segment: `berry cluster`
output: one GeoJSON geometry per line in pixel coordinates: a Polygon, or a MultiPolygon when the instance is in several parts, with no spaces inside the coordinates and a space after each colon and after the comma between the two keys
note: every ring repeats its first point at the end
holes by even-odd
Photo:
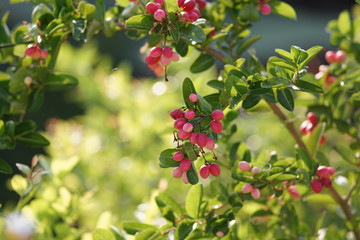
{"type": "MultiPolygon", "coordinates": [[[[186,107],[175,109],[170,112],[170,116],[174,119],[174,127],[177,131],[174,131],[174,140],[177,141],[177,148],[181,150],[180,141],[187,141],[192,144],[197,157],[199,157],[198,151],[204,156],[205,153],[204,148],[205,148],[213,152],[215,161],[217,159],[213,151],[215,144],[213,138],[209,137],[200,126],[203,119],[206,118],[211,117],[212,120],[210,124],[211,130],[215,133],[220,133],[223,128],[221,121],[224,117],[222,110],[214,110],[209,117],[209,115],[201,115],[201,113],[197,106],[198,96],[195,94],[189,94],[189,100],[195,104],[194,110],[191,110],[186,107]]],[[[186,173],[191,168],[191,161],[184,156],[183,152],[178,151],[173,156],[174,161],[180,161],[180,165],[173,170],[173,175],[176,179],[182,176],[184,183],[188,183],[186,173]]],[[[210,174],[216,177],[219,176],[221,171],[217,163],[209,163],[205,158],[205,164],[200,168],[199,173],[202,178],[206,179],[210,174]]]]}
{"type": "MultiPolygon", "coordinates": [[[[311,132],[314,130],[318,123],[318,118],[315,113],[311,112],[310,111],[307,115],[307,120],[304,121],[300,126],[299,130],[303,135],[307,135],[307,133],[311,132]]],[[[324,135],[322,135],[320,141],[320,146],[321,146],[326,143],[326,139],[324,135]]]]}
{"type": "Polygon", "coordinates": [[[162,0],[155,0],[155,2],[148,2],[146,5],[146,9],[149,14],[153,14],[155,20],[161,22],[165,19],[167,18],[167,14],[165,9],[163,9],[164,5],[164,1],[162,0]]]}
{"type": "Polygon", "coordinates": [[[184,18],[185,22],[195,22],[200,16],[200,10],[198,9],[204,9],[206,6],[206,0],[177,0],[178,6],[183,10],[181,13],[182,17],[184,18]],[[198,8],[196,8],[196,3],[198,6],[198,8]]]}
{"type": "Polygon", "coordinates": [[[259,0],[258,2],[258,6],[260,9],[261,13],[265,15],[269,15],[271,13],[271,9],[270,5],[266,4],[266,2],[270,1],[268,0],[259,0]]]}
{"type": "Polygon", "coordinates": [[[176,62],[179,60],[179,56],[174,50],[173,52],[171,47],[166,46],[162,48],[158,47],[154,47],[150,50],[149,54],[146,58],[145,61],[149,68],[154,72],[156,76],[160,76],[163,74],[165,70],[165,66],[169,65],[171,61],[176,62]]]}
{"type": "MultiPolygon", "coordinates": [[[[247,183],[243,186],[242,191],[244,193],[251,193],[251,196],[255,199],[259,199],[261,194],[260,195],[260,190],[257,188],[253,188],[253,186],[251,184],[247,183]]],[[[239,169],[244,172],[252,171],[250,172],[254,175],[256,174],[261,170],[257,167],[253,167],[252,169],[250,165],[248,162],[244,161],[240,161],[238,164],[239,169]]]]}
{"type": "Polygon", "coordinates": [[[38,45],[30,44],[32,45],[28,45],[26,50],[25,52],[25,56],[29,56],[30,57],[34,60],[36,60],[41,59],[39,60],[45,59],[48,55],[48,51],[45,51],[41,49],[38,45]]]}
{"type": "MultiPolygon", "coordinates": [[[[318,70],[320,71],[314,77],[318,80],[325,78],[324,85],[324,87],[327,87],[336,82],[336,77],[330,73],[329,69],[329,65],[320,65],[318,70]]],[[[339,64],[343,63],[346,59],[346,54],[344,51],[340,50],[339,49],[336,53],[333,51],[328,51],[325,53],[325,57],[326,61],[330,64],[335,63],[335,64],[339,64]]]]}
{"type": "Polygon", "coordinates": [[[311,187],[312,189],[315,193],[319,193],[321,192],[323,187],[329,188],[331,186],[332,180],[332,176],[333,176],[335,172],[334,168],[330,167],[323,166],[319,166],[317,170],[317,178],[312,179],[311,183],[311,187]]]}

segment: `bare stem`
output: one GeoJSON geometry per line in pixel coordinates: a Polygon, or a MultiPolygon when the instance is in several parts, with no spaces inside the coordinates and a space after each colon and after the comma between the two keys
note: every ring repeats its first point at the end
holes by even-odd
{"type": "Polygon", "coordinates": [[[26,44],[32,43],[35,41],[25,41],[27,42],[14,43],[8,44],[4,44],[0,45],[0,49],[4,48],[13,47],[17,45],[26,44]]]}

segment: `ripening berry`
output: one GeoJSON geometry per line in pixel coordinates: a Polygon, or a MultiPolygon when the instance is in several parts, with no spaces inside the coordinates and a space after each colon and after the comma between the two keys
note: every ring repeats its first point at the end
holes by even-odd
{"type": "Polygon", "coordinates": [[[172,48],[167,46],[163,48],[163,55],[168,58],[171,58],[173,53],[172,49],[170,49],[172,48]]]}
{"type": "Polygon", "coordinates": [[[182,129],[185,123],[187,123],[187,120],[183,118],[179,118],[175,120],[174,123],[174,128],[180,130],[182,129]]]}
{"type": "Polygon", "coordinates": [[[184,4],[183,5],[183,9],[184,11],[189,13],[190,12],[195,8],[196,4],[195,0],[185,0],[184,4]]]}
{"type": "Polygon", "coordinates": [[[294,199],[300,199],[301,197],[300,193],[298,191],[294,185],[292,185],[288,187],[288,192],[289,190],[290,196],[294,199]]]}
{"type": "Polygon", "coordinates": [[[183,126],[183,130],[186,132],[190,133],[193,129],[193,125],[190,123],[185,123],[183,126]]]}
{"type": "Polygon", "coordinates": [[[210,171],[211,174],[216,177],[219,176],[221,171],[219,166],[217,166],[219,165],[215,163],[211,163],[209,167],[210,171]]]}
{"type": "Polygon", "coordinates": [[[172,173],[172,176],[175,178],[180,178],[182,176],[182,172],[180,168],[181,167],[178,167],[174,168],[174,169],[172,173]]]}
{"type": "Polygon", "coordinates": [[[324,166],[319,166],[317,170],[317,175],[321,178],[325,178],[329,177],[329,174],[328,167],[324,166]]]}
{"type": "Polygon", "coordinates": [[[31,56],[35,54],[35,53],[38,49],[39,48],[35,45],[31,45],[33,44],[29,45],[28,45],[26,50],[25,53],[26,56],[31,56]]]}
{"type": "Polygon", "coordinates": [[[185,114],[185,118],[190,120],[194,118],[195,116],[195,112],[191,110],[188,110],[185,114]]]}
{"type": "Polygon", "coordinates": [[[187,173],[185,172],[183,172],[182,175],[182,179],[185,184],[188,184],[189,182],[187,177],[187,173]]]}
{"type": "MultiPolygon", "coordinates": [[[[163,50],[159,47],[154,47],[150,50],[149,54],[150,56],[155,58],[161,56],[161,55],[163,52],[163,50]]],[[[153,2],[148,2],[151,3],[153,2]]]]}
{"type": "Polygon", "coordinates": [[[185,22],[191,22],[190,16],[189,13],[185,12],[181,12],[182,17],[184,18],[185,22]]]}
{"type": "Polygon", "coordinates": [[[337,58],[336,60],[336,53],[333,51],[327,51],[325,54],[325,58],[328,63],[330,64],[336,62],[337,58]]]}
{"type": "Polygon", "coordinates": [[[200,10],[205,8],[206,6],[206,0],[198,0],[196,1],[198,5],[198,7],[200,10]]]}
{"type": "Polygon", "coordinates": [[[157,3],[163,5],[164,5],[164,0],[154,0],[156,4],[157,3]]]}
{"type": "Polygon", "coordinates": [[[249,163],[245,161],[240,161],[238,164],[239,169],[244,172],[250,171],[251,168],[249,163]]]}
{"type": "Polygon", "coordinates": [[[182,110],[180,109],[175,109],[170,112],[170,116],[174,119],[183,118],[184,116],[184,114],[182,110]]]}
{"type": "Polygon", "coordinates": [[[178,6],[181,7],[182,7],[185,1],[186,0],[177,0],[178,6]]]}
{"type": "Polygon", "coordinates": [[[196,94],[193,93],[189,95],[189,100],[194,103],[197,102],[198,98],[196,94]]]}
{"type": "Polygon", "coordinates": [[[321,146],[325,144],[326,140],[325,136],[323,134],[320,139],[319,144],[321,146]]]}
{"type": "Polygon", "coordinates": [[[309,120],[305,120],[304,123],[303,121],[299,128],[299,131],[304,135],[306,135],[308,133],[307,128],[308,124],[310,123],[309,120]]]}
{"type": "Polygon", "coordinates": [[[171,60],[170,58],[166,57],[165,57],[164,53],[163,55],[161,55],[160,59],[160,63],[164,66],[166,66],[170,64],[171,60]]]}
{"type": "Polygon", "coordinates": [[[307,125],[306,130],[308,132],[312,132],[316,126],[316,125],[311,123],[310,121],[307,125]]]}
{"type": "Polygon", "coordinates": [[[262,4],[261,9],[260,10],[262,14],[267,15],[271,13],[271,9],[270,5],[266,4],[262,4]]]}
{"type": "Polygon", "coordinates": [[[184,159],[180,162],[180,166],[179,166],[182,171],[185,172],[189,170],[191,166],[191,161],[188,159],[184,159]]]}
{"type": "Polygon", "coordinates": [[[210,150],[213,150],[215,146],[215,141],[214,143],[213,139],[208,137],[207,140],[206,146],[205,147],[210,150]]]}
{"type": "Polygon", "coordinates": [[[32,78],[28,76],[24,78],[24,82],[26,86],[27,84],[28,88],[32,83],[32,78]]]}
{"type": "Polygon", "coordinates": [[[184,158],[184,154],[183,153],[179,151],[180,152],[175,152],[173,155],[173,159],[176,161],[182,161],[184,158]]]}
{"type": "Polygon", "coordinates": [[[343,63],[345,61],[346,57],[346,53],[344,51],[340,50],[338,51],[337,51],[335,56],[337,64],[338,63],[343,63]]]}
{"type": "Polygon", "coordinates": [[[324,187],[328,188],[331,187],[331,180],[327,177],[325,178],[321,178],[320,180],[324,187]]]}
{"type": "Polygon", "coordinates": [[[253,189],[251,184],[247,183],[243,186],[242,191],[244,193],[250,193],[252,190],[253,189]]]}
{"type": "Polygon", "coordinates": [[[162,76],[164,73],[164,68],[163,67],[159,65],[154,71],[155,75],[158,77],[162,76]]]}
{"type": "Polygon", "coordinates": [[[209,174],[210,174],[210,170],[209,165],[206,164],[202,166],[199,170],[199,172],[200,176],[204,179],[208,178],[209,174]]]}
{"type": "Polygon", "coordinates": [[[322,79],[325,73],[323,72],[317,72],[319,73],[315,74],[315,79],[319,80],[322,79]]]}
{"type": "Polygon", "coordinates": [[[189,142],[194,145],[198,142],[196,142],[197,137],[197,133],[193,132],[191,134],[190,132],[189,138],[189,142]]]}
{"type": "Polygon", "coordinates": [[[260,190],[257,188],[253,188],[251,192],[251,196],[255,199],[259,199],[260,197],[260,190]]]}
{"type": "Polygon", "coordinates": [[[154,12],[154,16],[155,20],[160,21],[162,21],[165,17],[166,16],[164,10],[160,9],[158,9],[154,12]]]}
{"type": "Polygon", "coordinates": [[[335,171],[334,168],[330,167],[328,167],[329,177],[334,175],[335,171]]]}
{"type": "Polygon", "coordinates": [[[214,120],[213,120],[210,125],[212,130],[216,133],[221,133],[222,129],[223,131],[223,127],[221,123],[221,122],[214,120]]]}
{"type": "Polygon", "coordinates": [[[324,85],[327,86],[329,86],[335,82],[336,82],[336,77],[331,75],[328,75],[325,80],[325,81],[324,85]]]}
{"type": "Polygon", "coordinates": [[[193,22],[197,21],[199,17],[199,16],[195,10],[195,12],[193,11],[197,8],[194,8],[194,10],[188,13],[190,21],[193,22]]]}
{"type": "Polygon", "coordinates": [[[180,58],[178,54],[179,53],[173,52],[171,57],[171,61],[175,62],[179,61],[179,57],[180,58]]]}
{"type": "Polygon", "coordinates": [[[251,171],[251,172],[253,175],[257,174],[260,170],[258,167],[253,167],[251,171]]]}
{"type": "Polygon", "coordinates": [[[311,182],[311,186],[312,190],[316,193],[320,193],[322,190],[322,186],[323,188],[322,182],[318,179],[313,179],[311,182]]]}
{"type": "Polygon", "coordinates": [[[318,123],[318,119],[317,116],[314,112],[310,112],[307,114],[307,118],[312,124],[316,125],[318,123]]]}
{"type": "Polygon", "coordinates": [[[180,129],[178,133],[178,137],[182,140],[185,140],[189,137],[190,133],[186,132],[181,129],[180,129]]]}
{"type": "Polygon", "coordinates": [[[224,232],[222,231],[217,231],[216,234],[216,236],[220,238],[224,236],[224,232]]]}
{"type": "Polygon", "coordinates": [[[318,69],[320,73],[321,72],[324,72],[328,70],[329,69],[328,65],[320,65],[318,69]]]}
{"type": "Polygon", "coordinates": [[[211,116],[214,120],[219,121],[223,119],[224,117],[224,115],[222,111],[220,110],[214,110],[211,115],[211,116]]]}
{"type": "Polygon", "coordinates": [[[153,65],[157,63],[158,63],[159,59],[160,61],[160,56],[158,57],[153,57],[149,55],[148,55],[145,60],[146,64],[149,65],[153,65]]]}
{"type": "Polygon", "coordinates": [[[206,134],[204,133],[199,133],[198,135],[197,133],[196,141],[197,145],[201,147],[205,147],[207,143],[207,138],[208,138],[206,134]]]}
{"type": "Polygon", "coordinates": [[[158,11],[157,5],[156,7],[155,3],[151,2],[148,2],[146,5],[146,9],[148,13],[153,14],[154,14],[157,9],[158,11]]]}
{"type": "Polygon", "coordinates": [[[41,59],[45,59],[48,55],[48,51],[45,51],[39,48],[39,56],[41,59]]]}

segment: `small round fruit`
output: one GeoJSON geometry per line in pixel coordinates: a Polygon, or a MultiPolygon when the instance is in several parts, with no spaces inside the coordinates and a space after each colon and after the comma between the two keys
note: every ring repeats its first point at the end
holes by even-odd
{"type": "Polygon", "coordinates": [[[215,143],[212,138],[208,137],[207,140],[206,146],[205,147],[210,150],[213,150],[215,146],[215,143]]]}
{"type": "Polygon", "coordinates": [[[193,125],[190,123],[185,123],[183,126],[183,130],[186,132],[190,133],[193,129],[193,125]]]}
{"type": "Polygon", "coordinates": [[[178,6],[181,7],[182,7],[185,1],[186,0],[177,0],[178,6]]]}
{"type": "Polygon", "coordinates": [[[271,9],[270,5],[266,4],[264,4],[262,5],[260,10],[262,14],[267,15],[271,13],[271,9]]]}
{"type": "Polygon", "coordinates": [[[251,171],[254,176],[256,174],[261,170],[257,167],[253,167],[251,171]]]}
{"type": "Polygon", "coordinates": [[[261,194],[260,195],[260,190],[257,188],[253,188],[251,192],[251,196],[255,199],[259,199],[261,194]]]}
{"type": "Polygon", "coordinates": [[[252,190],[253,189],[251,184],[247,183],[243,186],[242,191],[244,193],[250,193],[252,190]]]}
{"type": "Polygon", "coordinates": [[[317,116],[314,112],[310,112],[307,114],[307,118],[312,124],[316,125],[318,123],[318,119],[317,116]]]}
{"type": "Polygon", "coordinates": [[[183,118],[184,116],[184,114],[182,110],[180,109],[175,109],[170,112],[170,116],[174,119],[183,118]]]}
{"type": "Polygon", "coordinates": [[[214,120],[219,121],[223,119],[224,117],[224,115],[222,111],[220,110],[214,110],[211,114],[211,116],[214,120]]]}
{"type": "Polygon", "coordinates": [[[148,2],[146,5],[146,9],[148,13],[153,14],[154,14],[157,9],[158,11],[158,9],[154,2],[148,2]]]}
{"type": "Polygon", "coordinates": [[[205,8],[206,6],[206,0],[198,0],[196,1],[198,5],[198,7],[200,10],[205,8]]]}
{"type": "Polygon", "coordinates": [[[251,168],[249,163],[245,161],[240,161],[238,164],[239,169],[244,172],[250,171],[251,168]]]}
{"type": "Polygon", "coordinates": [[[181,171],[185,172],[189,170],[191,166],[191,161],[188,159],[184,159],[180,162],[180,166],[179,166],[181,170],[181,171]]]}
{"type": "Polygon", "coordinates": [[[176,161],[182,161],[184,158],[184,154],[181,152],[175,152],[173,155],[173,159],[176,161]]]}
{"type": "Polygon", "coordinates": [[[175,62],[179,61],[180,58],[178,54],[179,53],[173,52],[171,57],[171,61],[175,62]]]}
{"type": "Polygon", "coordinates": [[[196,94],[193,93],[189,95],[189,100],[194,103],[197,102],[198,98],[196,94]]]}
{"type": "Polygon", "coordinates": [[[171,58],[173,54],[172,48],[167,46],[163,48],[163,55],[168,58],[171,58]]]}
{"type": "Polygon", "coordinates": [[[299,128],[299,131],[304,135],[306,135],[308,133],[307,128],[308,124],[310,123],[309,120],[305,120],[304,123],[303,121],[299,128]]]}
{"type": "Polygon", "coordinates": [[[327,65],[320,65],[318,69],[320,73],[321,72],[324,72],[328,70],[329,68],[329,66],[327,65]]]}
{"type": "Polygon", "coordinates": [[[188,184],[189,182],[187,176],[187,172],[183,172],[182,175],[182,179],[185,184],[188,184]]]}
{"type": "Polygon", "coordinates": [[[160,58],[160,56],[158,57],[153,57],[149,55],[148,55],[145,60],[146,64],[149,65],[153,65],[159,62],[160,58]]]}
{"type": "Polygon", "coordinates": [[[346,53],[342,50],[340,50],[336,52],[336,62],[338,63],[342,63],[344,62],[346,58],[346,53]]]}
{"type": "Polygon", "coordinates": [[[190,132],[189,138],[189,142],[194,145],[197,143],[197,133],[193,132],[191,134],[190,132]]]}
{"type": "Polygon", "coordinates": [[[183,118],[179,118],[175,120],[174,123],[174,128],[179,129],[177,130],[181,130],[183,127],[186,122],[187,124],[187,120],[183,118]]]}
{"type": "MultiPolygon", "coordinates": [[[[154,47],[150,50],[149,55],[155,58],[156,57],[162,56],[161,55],[163,51],[160,47],[154,47]]],[[[148,2],[151,3],[153,2],[148,2]]]]}
{"type": "Polygon", "coordinates": [[[180,129],[178,133],[178,137],[182,140],[185,140],[189,137],[190,133],[186,132],[181,129],[180,129]]]}
{"type": "Polygon", "coordinates": [[[331,187],[331,180],[327,177],[325,178],[321,178],[320,180],[324,187],[328,188],[331,187]]]}
{"type": "Polygon", "coordinates": [[[208,178],[208,177],[210,173],[210,169],[208,165],[206,164],[202,166],[199,171],[200,176],[204,179],[208,178]]]}
{"type": "Polygon", "coordinates": [[[201,147],[205,147],[207,143],[207,138],[208,138],[206,134],[204,133],[199,133],[198,135],[197,133],[196,141],[197,145],[201,147]]]}
{"type": "Polygon", "coordinates": [[[219,166],[217,166],[219,165],[215,163],[211,163],[209,167],[210,171],[211,174],[216,177],[219,176],[221,171],[219,166]]]}
{"type": "Polygon", "coordinates": [[[336,62],[337,58],[336,60],[336,53],[333,51],[327,51],[325,54],[325,58],[328,63],[330,64],[336,62]]]}
{"type": "Polygon", "coordinates": [[[188,110],[185,114],[185,118],[190,120],[194,118],[195,116],[195,112],[191,110],[188,110]]]}
{"type": "Polygon", "coordinates": [[[161,21],[165,18],[166,14],[165,14],[164,10],[160,9],[158,9],[154,12],[154,16],[155,20],[160,21],[161,21]]]}
{"type": "Polygon", "coordinates": [[[182,176],[182,172],[180,168],[181,167],[175,167],[172,173],[172,176],[175,178],[180,178],[182,176]]]}
{"type": "Polygon", "coordinates": [[[323,188],[322,182],[318,179],[313,179],[311,182],[310,187],[311,185],[312,190],[316,193],[320,193],[322,190],[322,186],[323,188]]]}
{"type": "Polygon", "coordinates": [[[319,166],[317,170],[317,175],[321,178],[325,178],[329,177],[329,174],[328,167],[324,166],[319,166]]]}
{"type": "Polygon", "coordinates": [[[171,60],[170,58],[166,57],[164,56],[166,55],[161,55],[160,59],[160,63],[164,66],[166,66],[170,64],[171,60]]]}
{"type": "Polygon", "coordinates": [[[333,176],[335,172],[335,169],[331,167],[328,167],[329,176],[333,176]]]}
{"type": "Polygon", "coordinates": [[[301,197],[300,193],[298,191],[294,185],[292,185],[288,187],[288,189],[290,196],[294,199],[300,199],[301,197]]]}
{"type": "Polygon", "coordinates": [[[221,133],[223,129],[223,127],[221,123],[221,122],[214,120],[213,120],[210,125],[210,126],[213,132],[214,131],[216,133],[221,133]]]}
{"type": "Polygon", "coordinates": [[[196,4],[195,0],[185,0],[185,1],[183,5],[183,10],[186,12],[190,12],[195,8],[196,4]]]}

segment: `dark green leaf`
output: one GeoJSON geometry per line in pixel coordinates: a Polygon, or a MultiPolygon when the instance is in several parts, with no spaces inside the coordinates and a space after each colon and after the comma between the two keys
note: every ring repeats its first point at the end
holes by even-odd
{"type": "Polygon", "coordinates": [[[272,13],[285,17],[291,19],[296,19],[296,13],[294,9],[287,3],[281,1],[273,0],[271,1],[268,2],[268,3],[271,7],[272,13]]]}
{"type": "Polygon", "coordinates": [[[137,222],[123,222],[123,228],[126,232],[127,233],[131,235],[135,235],[136,233],[146,229],[156,229],[156,227],[152,225],[148,224],[141,223],[137,222]]]}
{"type": "Polygon", "coordinates": [[[255,95],[250,95],[243,101],[242,106],[243,108],[248,109],[252,108],[253,107],[258,104],[261,100],[262,99],[261,96],[255,95]]]}
{"type": "Polygon", "coordinates": [[[38,89],[30,94],[29,99],[28,110],[29,112],[33,112],[39,109],[42,104],[44,100],[44,92],[40,89],[38,89]]]}
{"type": "Polygon", "coordinates": [[[13,140],[14,140],[15,130],[15,125],[14,121],[10,120],[11,121],[7,121],[5,124],[5,133],[13,140]]]}
{"type": "Polygon", "coordinates": [[[86,23],[86,19],[82,18],[78,18],[80,19],[76,19],[72,20],[71,25],[72,34],[74,39],[74,40],[79,41],[81,40],[85,32],[86,23]]]}
{"type": "Polygon", "coordinates": [[[172,157],[174,153],[180,151],[176,149],[166,149],[160,153],[160,155],[159,159],[160,163],[159,162],[160,167],[164,168],[175,167],[179,166],[179,162],[174,160],[172,157]]]}
{"type": "Polygon", "coordinates": [[[253,44],[260,39],[261,39],[262,36],[261,35],[257,35],[247,39],[239,45],[236,51],[236,56],[239,56],[243,54],[243,52],[247,49],[253,44]]]}
{"type": "Polygon", "coordinates": [[[236,142],[238,143],[234,143],[231,148],[230,151],[229,157],[231,165],[232,167],[236,161],[237,157],[237,151],[240,145],[240,142],[236,142]]]}
{"type": "Polygon", "coordinates": [[[277,98],[279,102],[283,107],[289,111],[293,111],[294,109],[294,101],[293,96],[290,90],[286,88],[287,89],[280,90],[282,89],[277,89],[277,98]]]}
{"type": "Polygon", "coordinates": [[[204,32],[201,27],[191,24],[188,25],[188,26],[181,29],[180,33],[180,37],[191,42],[193,41],[198,42],[202,42],[206,40],[206,36],[204,32]]]}
{"type": "Polygon", "coordinates": [[[34,147],[44,147],[49,145],[50,144],[48,140],[38,133],[32,132],[29,133],[18,137],[16,137],[17,142],[18,142],[25,145],[25,146],[34,147]]]}
{"type": "Polygon", "coordinates": [[[77,85],[78,83],[77,79],[74,77],[69,75],[63,74],[49,74],[45,80],[43,81],[43,85],[45,89],[50,90],[63,90],[71,88],[77,85]]]}
{"type": "Polygon", "coordinates": [[[185,42],[180,40],[178,44],[175,45],[176,52],[181,56],[184,57],[187,55],[188,51],[188,46],[185,42]]]}
{"type": "Polygon", "coordinates": [[[32,14],[32,22],[35,23],[38,21],[39,21],[46,26],[54,17],[52,11],[44,4],[41,3],[34,7],[32,14]]]}
{"type": "Polygon", "coordinates": [[[200,206],[202,201],[203,191],[203,186],[202,184],[198,184],[191,187],[187,195],[185,203],[185,207],[187,214],[191,217],[195,219],[198,219],[199,217],[200,206]]]}
{"type": "Polygon", "coordinates": [[[190,78],[185,78],[183,82],[182,90],[183,92],[183,97],[184,101],[188,107],[192,110],[194,110],[194,103],[191,102],[189,98],[189,95],[192,94],[196,94],[196,91],[194,86],[190,78]]]}
{"type": "Polygon", "coordinates": [[[135,15],[137,16],[130,17],[125,23],[125,27],[129,29],[145,30],[150,31],[154,26],[154,20],[152,16],[148,15],[135,15]]]}
{"type": "Polygon", "coordinates": [[[189,235],[193,228],[194,221],[193,221],[189,219],[185,219],[181,221],[176,230],[175,233],[174,239],[177,240],[183,240],[189,235]]]}
{"type": "Polygon", "coordinates": [[[201,95],[197,94],[198,98],[198,102],[201,112],[206,115],[210,115],[212,111],[212,107],[201,95]]]}
{"type": "Polygon", "coordinates": [[[323,88],[308,81],[302,80],[298,80],[294,83],[296,87],[293,87],[294,90],[298,90],[306,92],[318,93],[322,93],[324,92],[323,88]]]}
{"type": "Polygon", "coordinates": [[[272,77],[261,82],[261,87],[264,88],[271,88],[282,87],[286,86],[287,87],[292,86],[291,80],[278,76],[274,76],[276,77],[272,77]]]}
{"type": "Polygon", "coordinates": [[[215,62],[214,58],[210,55],[206,54],[201,54],[195,61],[192,65],[191,64],[190,71],[193,73],[199,73],[204,71],[210,68],[215,62]]]}
{"type": "Polygon", "coordinates": [[[35,122],[30,120],[27,120],[22,122],[17,125],[16,124],[15,131],[15,136],[18,137],[19,135],[23,135],[29,133],[29,132],[33,132],[36,128],[36,124],[35,122]]]}
{"type": "Polygon", "coordinates": [[[13,171],[10,165],[5,161],[1,159],[0,160],[0,173],[8,174],[12,174],[13,172],[13,171]]]}
{"type": "Polygon", "coordinates": [[[187,172],[187,176],[189,183],[193,185],[197,184],[199,180],[196,169],[195,168],[193,161],[191,167],[187,172]]]}
{"type": "Polygon", "coordinates": [[[217,80],[212,80],[208,82],[207,81],[207,85],[214,88],[219,90],[223,90],[224,88],[224,82],[217,80]]]}

